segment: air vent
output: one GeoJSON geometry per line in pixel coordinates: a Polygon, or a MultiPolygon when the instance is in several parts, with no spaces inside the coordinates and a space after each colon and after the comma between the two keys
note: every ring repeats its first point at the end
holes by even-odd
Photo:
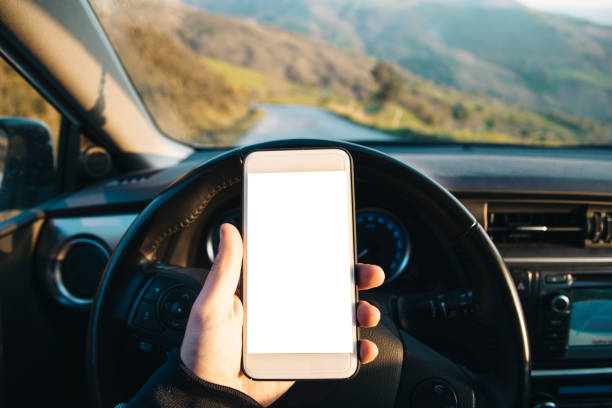
{"type": "Polygon", "coordinates": [[[62,243],[49,265],[47,272],[47,283],[52,296],[58,302],[71,307],[84,308],[91,304],[94,297],[100,279],[110,255],[108,248],[96,238],[79,236],[62,243]]]}
{"type": "Polygon", "coordinates": [[[487,215],[486,230],[496,244],[555,244],[577,246],[583,246],[585,242],[585,233],[586,227],[585,222],[586,206],[580,206],[517,204],[508,204],[490,203],[487,215]]]}
{"type": "Polygon", "coordinates": [[[612,246],[612,207],[589,207],[586,214],[585,239],[585,246],[612,246]]]}
{"type": "Polygon", "coordinates": [[[548,244],[581,247],[612,247],[612,206],[602,206],[528,203],[494,203],[488,203],[487,217],[485,225],[487,232],[496,244],[509,244],[542,245],[548,244]]]}

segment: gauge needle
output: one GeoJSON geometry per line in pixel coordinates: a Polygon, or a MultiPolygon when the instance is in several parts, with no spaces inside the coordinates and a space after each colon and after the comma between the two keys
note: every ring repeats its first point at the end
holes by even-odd
{"type": "Polygon", "coordinates": [[[369,250],[370,249],[367,248],[363,249],[357,256],[358,261],[361,258],[369,252],[369,250]]]}

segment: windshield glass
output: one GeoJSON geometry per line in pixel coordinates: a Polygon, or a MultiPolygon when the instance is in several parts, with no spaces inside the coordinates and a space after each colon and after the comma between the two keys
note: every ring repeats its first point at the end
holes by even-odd
{"type": "Polygon", "coordinates": [[[612,144],[612,1],[592,0],[221,0],[89,0],[149,112],[165,135],[198,146],[230,146],[283,138],[329,138],[356,141],[453,142],[505,143],[550,146],[612,144]]]}

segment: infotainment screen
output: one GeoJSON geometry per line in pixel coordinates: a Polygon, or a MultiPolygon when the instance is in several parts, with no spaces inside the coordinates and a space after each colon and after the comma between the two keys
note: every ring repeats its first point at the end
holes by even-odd
{"type": "Polygon", "coordinates": [[[581,288],[579,289],[574,289],[574,297],[570,321],[569,346],[612,346],[612,288],[581,288]]]}

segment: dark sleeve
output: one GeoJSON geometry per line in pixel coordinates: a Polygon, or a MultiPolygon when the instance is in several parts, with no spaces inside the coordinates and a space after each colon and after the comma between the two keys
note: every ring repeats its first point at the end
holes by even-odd
{"type": "Polygon", "coordinates": [[[234,389],[205,381],[199,378],[181,362],[177,349],[174,350],[165,364],[160,367],[130,401],[127,405],[128,408],[152,407],[161,408],[181,408],[185,407],[194,408],[261,408],[260,404],[247,395],[234,389]]]}

